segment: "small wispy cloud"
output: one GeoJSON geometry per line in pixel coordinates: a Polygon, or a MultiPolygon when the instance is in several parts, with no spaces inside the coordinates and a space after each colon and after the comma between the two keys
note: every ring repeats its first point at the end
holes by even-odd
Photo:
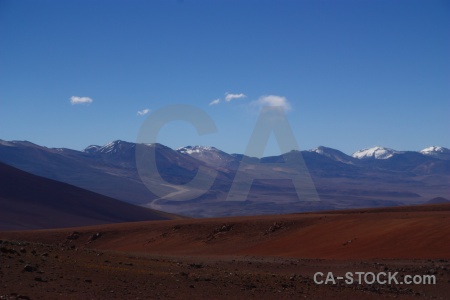
{"type": "Polygon", "coordinates": [[[216,99],[210,102],[209,105],[209,106],[216,105],[220,103],[220,98],[216,99]]]}
{"type": "Polygon", "coordinates": [[[225,101],[229,102],[234,99],[238,99],[247,97],[246,95],[242,93],[237,94],[229,93],[224,94],[226,95],[225,97],[225,101]]]}
{"type": "Polygon", "coordinates": [[[279,106],[283,108],[286,112],[290,110],[291,110],[291,106],[289,102],[285,97],[274,95],[265,95],[261,97],[257,100],[253,102],[252,103],[252,104],[260,107],[267,106],[279,106]]]}
{"type": "Polygon", "coordinates": [[[147,109],[139,110],[137,113],[137,115],[141,116],[145,115],[150,112],[150,109],[146,108],[147,109]]]}
{"type": "Polygon", "coordinates": [[[70,102],[72,105],[83,104],[89,104],[93,102],[93,99],[89,97],[85,97],[74,96],[70,97],[70,102]]]}

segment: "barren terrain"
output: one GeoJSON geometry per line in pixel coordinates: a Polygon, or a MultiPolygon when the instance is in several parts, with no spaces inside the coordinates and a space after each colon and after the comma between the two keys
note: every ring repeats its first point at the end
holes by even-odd
{"type": "Polygon", "coordinates": [[[415,298],[419,297],[446,299],[450,280],[450,204],[396,208],[340,211],[318,213],[212,219],[199,219],[141,222],[53,230],[0,232],[0,296],[4,299],[26,298],[35,299],[101,299],[120,298],[133,299],[184,298],[241,299],[256,298],[271,299],[328,298],[333,297],[341,299],[415,298]],[[346,284],[342,281],[336,284],[318,285],[312,280],[315,272],[331,272],[336,276],[355,271],[374,272],[399,272],[400,280],[402,275],[436,275],[437,285],[412,285],[346,284]]]}

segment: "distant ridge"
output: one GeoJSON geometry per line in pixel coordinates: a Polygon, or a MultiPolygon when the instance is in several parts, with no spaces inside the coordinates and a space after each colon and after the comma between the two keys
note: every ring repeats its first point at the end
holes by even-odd
{"type": "Polygon", "coordinates": [[[320,146],[312,150],[302,151],[294,150],[284,154],[268,157],[243,159],[245,155],[227,153],[214,147],[196,146],[186,146],[175,150],[157,143],[148,144],[138,147],[136,143],[117,140],[102,146],[92,145],[81,151],[62,148],[48,148],[28,142],[12,141],[0,141],[0,161],[29,173],[69,184],[129,203],[191,217],[208,217],[254,215],[284,213],[421,204],[438,195],[450,199],[448,184],[450,180],[450,161],[445,154],[450,150],[437,146],[429,147],[421,151],[402,151],[381,147],[375,147],[359,151],[355,158],[336,149],[320,146]],[[303,160],[321,201],[301,201],[290,179],[273,180],[273,175],[283,174],[294,175],[306,171],[297,167],[303,160]],[[159,175],[166,182],[161,185],[156,172],[144,174],[145,182],[157,183],[148,188],[144,184],[136,164],[136,151],[140,148],[154,155],[159,175]],[[226,201],[238,169],[246,180],[252,181],[251,190],[238,201],[226,201]],[[197,194],[195,188],[184,188],[198,173],[200,168],[208,180],[213,176],[213,184],[207,187],[203,194],[197,194]]]}
{"type": "Polygon", "coordinates": [[[437,197],[435,198],[434,198],[426,202],[428,204],[441,204],[450,203],[450,200],[447,199],[443,197],[437,197]]]}

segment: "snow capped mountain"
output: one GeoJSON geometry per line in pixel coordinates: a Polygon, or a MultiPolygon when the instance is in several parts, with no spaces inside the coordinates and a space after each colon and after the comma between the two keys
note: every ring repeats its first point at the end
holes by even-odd
{"type": "Polygon", "coordinates": [[[118,153],[125,150],[128,150],[135,147],[134,143],[127,142],[119,140],[115,140],[103,146],[93,145],[91,145],[84,149],[84,152],[92,154],[96,153],[107,154],[118,153]]]}
{"type": "Polygon", "coordinates": [[[198,146],[198,145],[196,146],[190,146],[182,147],[175,150],[179,152],[179,153],[192,155],[194,153],[201,153],[207,151],[220,151],[214,147],[202,146],[198,146]]]}
{"type": "Polygon", "coordinates": [[[354,153],[353,153],[352,157],[359,159],[371,159],[369,158],[378,159],[386,159],[390,158],[396,154],[398,154],[403,153],[389,148],[380,147],[376,146],[378,147],[367,148],[367,149],[360,150],[354,153]]]}
{"type": "Polygon", "coordinates": [[[101,147],[97,150],[102,153],[116,153],[129,148],[131,147],[135,147],[135,144],[119,140],[118,140],[111,142],[102,147],[101,147]]]}
{"type": "Polygon", "coordinates": [[[101,146],[95,145],[91,145],[87,147],[83,150],[83,152],[88,153],[94,153],[98,151],[99,148],[100,150],[101,146]]]}
{"type": "Polygon", "coordinates": [[[216,167],[223,167],[227,165],[231,161],[235,159],[234,157],[229,154],[222,151],[214,147],[202,146],[187,146],[176,149],[177,152],[183,154],[188,155],[207,164],[208,165],[216,167]]]}
{"type": "Polygon", "coordinates": [[[420,151],[420,153],[424,155],[429,156],[440,159],[444,159],[449,160],[450,158],[450,149],[438,146],[431,146],[420,151]]]}
{"type": "Polygon", "coordinates": [[[322,146],[319,146],[319,147],[309,150],[309,152],[313,152],[327,157],[336,161],[339,161],[345,163],[353,163],[354,158],[353,158],[338,150],[322,146]]]}
{"type": "Polygon", "coordinates": [[[323,146],[319,146],[319,147],[313,149],[307,150],[310,152],[314,152],[322,155],[329,156],[326,154],[328,154],[325,150],[323,146]]]}
{"type": "Polygon", "coordinates": [[[444,148],[445,147],[436,146],[433,146],[426,148],[419,152],[425,155],[431,155],[435,153],[450,153],[450,149],[444,148]]]}

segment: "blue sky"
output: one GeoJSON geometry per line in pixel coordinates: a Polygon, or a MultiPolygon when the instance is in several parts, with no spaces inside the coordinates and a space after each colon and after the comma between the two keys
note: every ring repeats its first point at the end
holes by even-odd
{"type": "MultiPolygon", "coordinates": [[[[0,140],[28,140],[41,145],[82,149],[91,144],[103,144],[116,139],[135,141],[144,119],[166,105],[180,103],[193,105],[205,111],[215,121],[218,131],[214,134],[198,136],[194,128],[187,123],[175,122],[164,127],[158,138],[160,142],[173,148],[194,144],[211,145],[231,153],[244,153],[258,115],[258,105],[274,99],[290,106],[287,116],[301,149],[309,149],[321,145],[336,148],[350,154],[360,149],[377,145],[402,150],[419,150],[432,145],[450,147],[450,5],[444,1],[171,1],[0,1],[0,140]],[[92,103],[71,104],[71,97],[88,97],[92,103]],[[226,95],[242,95],[226,101],[226,95]],[[144,108],[150,111],[144,115],[138,115],[144,108]],[[219,104],[209,104],[219,98],[219,104]]],[[[279,150],[272,140],[265,154],[278,154],[279,150]]]]}

